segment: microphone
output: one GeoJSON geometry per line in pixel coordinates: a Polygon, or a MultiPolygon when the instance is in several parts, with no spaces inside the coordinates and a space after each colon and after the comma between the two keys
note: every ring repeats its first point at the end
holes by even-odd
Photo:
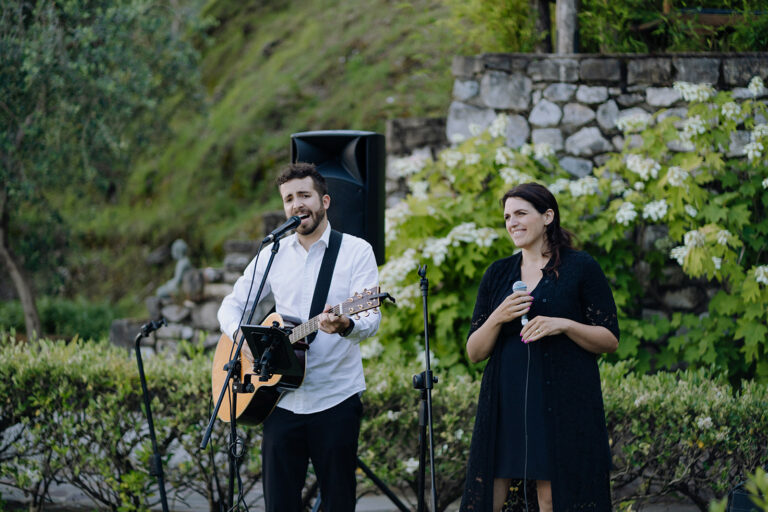
{"type": "Polygon", "coordinates": [[[273,242],[282,238],[287,232],[296,228],[301,224],[301,218],[296,215],[291,217],[285,222],[281,225],[272,231],[268,236],[263,239],[262,244],[273,242]]]}
{"type": "MultiPolygon", "coordinates": [[[[527,284],[522,281],[516,281],[513,285],[513,292],[522,291],[526,291],[527,289],[527,284]]],[[[525,326],[528,322],[527,314],[525,313],[524,313],[521,318],[521,325],[525,326]]]]}

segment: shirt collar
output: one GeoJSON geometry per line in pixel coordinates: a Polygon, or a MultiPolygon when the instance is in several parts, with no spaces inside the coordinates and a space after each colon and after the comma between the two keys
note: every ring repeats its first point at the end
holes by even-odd
{"type": "MultiPolygon", "coordinates": [[[[326,249],[329,245],[329,241],[331,229],[330,221],[328,221],[327,225],[325,230],[321,236],[310,248],[319,243],[323,244],[326,249]]],[[[295,246],[300,246],[300,243],[298,241],[298,237],[296,233],[294,233],[286,240],[290,245],[295,246]]]]}

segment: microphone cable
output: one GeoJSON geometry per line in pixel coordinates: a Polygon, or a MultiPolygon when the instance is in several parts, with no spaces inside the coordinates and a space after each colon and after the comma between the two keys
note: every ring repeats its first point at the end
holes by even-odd
{"type": "Polygon", "coordinates": [[[527,491],[528,484],[527,479],[528,451],[528,398],[529,378],[531,354],[530,349],[530,343],[527,343],[527,361],[525,385],[524,404],[524,436],[525,440],[524,461],[524,475],[523,484],[525,508],[526,512],[529,510],[527,491]]]}

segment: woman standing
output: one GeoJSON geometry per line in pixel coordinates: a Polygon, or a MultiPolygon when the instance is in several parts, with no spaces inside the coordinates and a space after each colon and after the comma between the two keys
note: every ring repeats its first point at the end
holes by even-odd
{"type": "MultiPolygon", "coordinates": [[[[571,234],[560,226],[559,208],[553,195],[542,185],[527,182],[507,192],[502,199],[506,229],[520,252],[493,263],[485,272],[480,285],[467,344],[468,357],[475,363],[490,357],[483,376],[461,511],[500,511],[514,481],[534,482],[540,511],[607,511],[611,509],[609,477],[610,455],[596,355],[617,350],[619,334],[616,309],[610,287],[598,263],[589,254],[572,249],[571,234]],[[524,281],[528,291],[512,291],[515,281],[524,281]]],[[[535,502],[526,485],[515,485],[513,502],[523,505],[535,502]]]]}

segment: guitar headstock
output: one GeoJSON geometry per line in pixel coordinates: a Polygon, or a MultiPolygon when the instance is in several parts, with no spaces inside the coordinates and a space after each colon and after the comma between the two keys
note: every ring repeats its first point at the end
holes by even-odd
{"type": "Polygon", "coordinates": [[[381,292],[378,286],[371,289],[365,289],[361,292],[357,293],[340,304],[341,313],[349,316],[358,315],[363,312],[380,307],[383,299],[388,299],[395,303],[395,300],[387,292],[381,292]]]}

